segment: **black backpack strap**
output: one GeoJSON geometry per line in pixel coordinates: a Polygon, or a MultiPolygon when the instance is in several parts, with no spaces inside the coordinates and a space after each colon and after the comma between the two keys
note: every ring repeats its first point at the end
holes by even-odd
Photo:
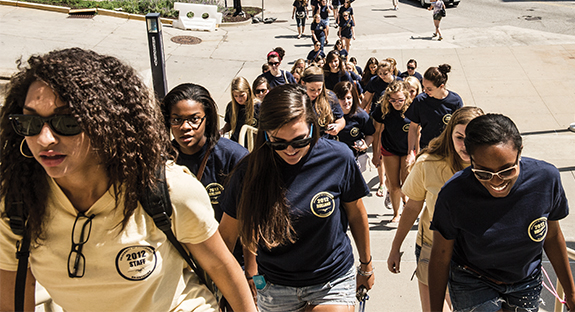
{"type": "Polygon", "coordinates": [[[212,290],[203,275],[191,256],[177,239],[174,234],[171,228],[171,221],[170,217],[172,213],[172,209],[167,182],[166,183],[165,166],[161,165],[157,172],[157,186],[154,188],[147,186],[146,191],[139,200],[143,208],[149,216],[151,216],[157,227],[164,232],[168,239],[200,279],[200,282],[207,286],[212,290]]]}
{"type": "Polygon", "coordinates": [[[22,240],[17,243],[17,248],[16,257],[18,260],[18,265],[16,277],[14,296],[14,305],[15,311],[24,311],[25,293],[26,282],[28,266],[30,239],[29,233],[26,229],[26,221],[27,217],[24,211],[22,201],[16,201],[18,202],[13,202],[8,210],[8,215],[10,219],[10,227],[14,234],[22,236],[22,240]]]}

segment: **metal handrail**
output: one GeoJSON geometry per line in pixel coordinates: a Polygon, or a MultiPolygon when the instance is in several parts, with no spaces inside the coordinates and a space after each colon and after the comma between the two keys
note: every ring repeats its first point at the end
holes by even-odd
{"type": "MultiPolygon", "coordinates": [[[[559,281],[559,279],[557,279],[556,286],[556,290],[558,297],[562,298],[564,295],[564,291],[562,286],[559,281]]],[[[558,298],[555,298],[554,312],[559,312],[563,311],[563,305],[559,300],[558,298]]],[[[569,259],[571,260],[575,260],[575,250],[572,249],[567,247],[567,254],[569,259]]]]}

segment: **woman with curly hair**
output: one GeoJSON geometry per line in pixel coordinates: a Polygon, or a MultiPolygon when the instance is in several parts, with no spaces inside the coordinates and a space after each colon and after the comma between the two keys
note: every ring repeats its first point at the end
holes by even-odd
{"type": "MultiPolygon", "coordinates": [[[[240,131],[244,124],[251,126],[257,127],[257,118],[259,111],[259,103],[254,102],[254,97],[249,83],[245,77],[236,77],[232,80],[231,87],[232,100],[227,104],[224,121],[226,122],[224,126],[220,131],[221,134],[231,131],[230,139],[235,142],[238,142],[240,131]]],[[[239,142],[241,144],[244,142],[239,142]]]]}
{"type": "Polygon", "coordinates": [[[184,168],[165,161],[171,148],[160,110],[150,91],[137,76],[135,70],[115,58],[80,49],[72,48],[30,57],[27,66],[12,77],[0,116],[1,210],[3,217],[0,223],[0,310],[13,310],[17,261],[17,241],[30,239],[30,261],[25,297],[25,310],[34,310],[34,280],[43,285],[55,302],[66,310],[105,311],[145,311],[192,310],[213,311],[217,306],[216,300],[187,266],[183,259],[138,202],[148,186],[158,185],[157,170],[164,166],[173,210],[172,219],[176,236],[210,275],[235,309],[256,311],[240,267],[226,248],[218,232],[209,199],[200,183],[184,168]],[[22,236],[12,232],[6,215],[16,210],[27,218],[22,236]]]}
{"type": "Polygon", "coordinates": [[[317,116],[320,133],[320,135],[334,138],[345,126],[345,122],[344,115],[339,104],[336,96],[331,90],[327,90],[324,83],[324,70],[316,66],[309,66],[304,72],[302,79],[302,84],[306,89],[308,95],[312,102],[312,107],[317,116]]]}
{"type": "Polygon", "coordinates": [[[246,274],[257,289],[258,308],[263,311],[353,311],[356,289],[362,285],[370,290],[374,282],[373,267],[371,261],[368,219],[362,199],[369,191],[351,151],[342,143],[320,137],[316,117],[305,88],[297,85],[284,85],[271,90],[264,100],[255,148],[236,168],[222,197],[221,203],[224,213],[220,226],[222,236],[230,249],[239,236],[246,247],[253,252],[252,258],[245,261],[257,261],[257,266],[246,266],[246,274]],[[360,263],[359,269],[356,274],[351,242],[346,233],[348,224],[356,244],[360,263]]]}
{"type": "Polygon", "coordinates": [[[381,166],[381,159],[383,159],[383,164],[385,171],[388,191],[394,215],[390,222],[397,225],[400,219],[400,200],[405,201],[405,197],[401,192],[401,186],[407,175],[407,166],[405,161],[408,136],[408,132],[410,121],[403,115],[412,102],[408,91],[409,85],[402,81],[393,81],[386,89],[384,93],[373,112],[372,116],[374,121],[376,131],[373,146],[373,154],[372,162],[377,167],[381,166]]]}

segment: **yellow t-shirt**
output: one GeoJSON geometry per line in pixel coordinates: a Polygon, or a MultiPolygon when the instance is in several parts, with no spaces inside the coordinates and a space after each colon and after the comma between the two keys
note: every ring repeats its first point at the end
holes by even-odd
{"type": "MultiPolygon", "coordinates": [[[[53,300],[67,311],[215,311],[217,303],[207,288],[199,283],[196,275],[188,269],[185,261],[169,241],[161,230],[156,227],[151,217],[139,205],[122,232],[118,225],[123,218],[123,199],[119,200],[117,209],[112,187],[84,214],[88,216],[94,214],[90,235],[82,250],[85,260],[85,275],[80,278],[69,278],[68,273],[68,259],[72,245],[72,231],[77,212],[55,181],[49,177],[50,191],[48,200],[45,239],[39,246],[31,245],[30,266],[36,280],[46,288],[53,300]]],[[[218,224],[215,219],[208,195],[202,185],[189,172],[185,167],[170,164],[165,169],[173,209],[172,218],[173,231],[180,242],[196,244],[205,241],[217,231],[218,224]]],[[[16,241],[20,238],[13,234],[6,219],[0,221],[0,269],[14,272],[17,268],[16,241]]],[[[81,217],[76,230],[84,223],[81,217]]],[[[0,208],[5,209],[2,201],[0,208]]]]}
{"type": "Polygon", "coordinates": [[[423,232],[423,243],[431,246],[433,239],[433,233],[430,228],[430,222],[433,216],[436,201],[438,194],[442,187],[454,174],[448,164],[446,160],[441,160],[436,156],[427,154],[423,154],[417,160],[402,187],[402,191],[405,195],[414,200],[421,201],[425,200],[426,206],[420,218],[418,229],[417,244],[421,246],[422,236],[423,232]]]}

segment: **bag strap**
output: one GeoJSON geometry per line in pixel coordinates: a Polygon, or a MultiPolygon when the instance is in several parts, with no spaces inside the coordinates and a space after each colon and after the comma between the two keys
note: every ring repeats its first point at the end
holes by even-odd
{"type": "Polygon", "coordinates": [[[149,186],[146,187],[146,191],[139,200],[143,208],[149,216],[151,216],[156,226],[165,233],[168,239],[196,274],[201,282],[202,283],[210,288],[202,274],[199,274],[198,267],[191,256],[177,239],[174,234],[171,228],[171,222],[170,217],[172,213],[172,209],[165,173],[165,166],[163,165],[158,169],[156,174],[158,178],[157,187],[153,188],[149,186]]]}
{"type": "Polygon", "coordinates": [[[27,217],[23,208],[23,202],[19,201],[15,201],[10,206],[8,213],[10,220],[9,224],[13,233],[22,236],[22,240],[17,243],[17,248],[16,257],[18,260],[18,265],[15,284],[14,299],[14,303],[15,311],[24,311],[25,294],[26,280],[28,268],[30,237],[28,232],[26,229],[26,223],[27,217]]]}
{"type": "Polygon", "coordinates": [[[284,78],[285,84],[288,84],[289,83],[287,79],[286,71],[282,70],[280,70],[282,73],[284,78]]]}

